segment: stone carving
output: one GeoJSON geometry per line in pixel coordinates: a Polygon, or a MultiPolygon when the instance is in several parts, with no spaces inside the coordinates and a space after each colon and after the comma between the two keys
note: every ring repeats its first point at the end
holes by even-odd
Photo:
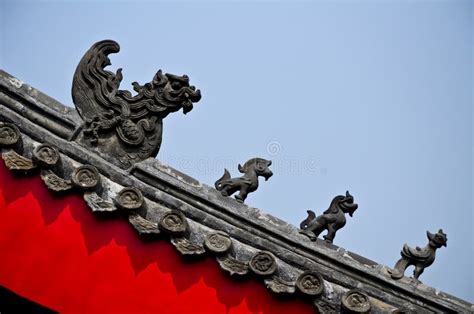
{"type": "Polygon", "coordinates": [[[358,289],[354,289],[345,293],[342,297],[342,305],[345,310],[350,313],[366,313],[370,311],[371,305],[368,297],[365,293],[358,289]]]}
{"type": "Polygon", "coordinates": [[[324,290],[324,282],[322,276],[314,272],[310,271],[306,271],[299,276],[296,282],[296,286],[300,292],[306,295],[312,296],[316,296],[321,294],[324,290]]]}
{"type": "Polygon", "coordinates": [[[132,214],[134,215],[129,215],[129,221],[138,232],[140,235],[145,236],[155,236],[160,234],[157,223],[150,221],[137,214],[132,214]]]}
{"type": "Polygon", "coordinates": [[[204,244],[207,249],[212,252],[216,254],[222,254],[226,252],[230,249],[232,245],[232,241],[229,236],[229,235],[223,232],[219,231],[218,232],[214,232],[207,235],[205,238],[204,244]]]}
{"type": "Polygon", "coordinates": [[[14,124],[8,123],[0,122],[0,146],[8,147],[16,145],[21,139],[21,137],[20,133],[18,129],[14,124]]]}
{"type": "Polygon", "coordinates": [[[75,169],[72,175],[71,179],[73,184],[77,187],[84,190],[92,190],[96,189],[99,185],[101,180],[100,179],[100,175],[96,167],[89,165],[82,165],[75,169]]]}
{"type": "Polygon", "coordinates": [[[172,210],[172,211],[165,213],[161,219],[159,223],[159,228],[172,236],[176,237],[180,237],[185,235],[188,229],[188,225],[186,219],[182,213],[176,210],[172,210]]]}
{"type": "Polygon", "coordinates": [[[117,210],[113,203],[110,202],[105,200],[99,196],[96,192],[85,192],[83,197],[86,202],[91,210],[94,212],[112,212],[117,210]]]}
{"type": "Polygon", "coordinates": [[[405,244],[401,252],[401,259],[397,261],[391,274],[392,279],[398,279],[402,278],[407,267],[412,265],[415,266],[414,273],[414,277],[416,281],[423,272],[425,268],[430,266],[434,262],[436,254],[436,250],[442,246],[447,246],[447,236],[441,229],[435,234],[431,233],[427,230],[427,236],[429,241],[427,245],[423,248],[418,247],[412,248],[405,244]]]}
{"type": "Polygon", "coordinates": [[[327,314],[336,314],[341,313],[340,306],[338,306],[334,304],[327,301],[318,299],[318,300],[315,301],[315,305],[318,313],[327,314]]]}
{"type": "Polygon", "coordinates": [[[51,167],[57,164],[59,160],[60,156],[59,152],[56,148],[49,144],[42,144],[38,146],[33,150],[33,160],[37,163],[43,167],[51,167]]]}
{"type": "Polygon", "coordinates": [[[49,170],[45,170],[41,171],[41,178],[46,185],[48,189],[49,189],[56,192],[62,192],[70,190],[73,186],[71,181],[70,180],[66,180],[56,175],[56,174],[49,170]]]}
{"type": "Polygon", "coordinates": [[[295,287],[294,283],[285,281],[282,279],[278,277],[273,277],[264,280],[266,287],[268,288],[275,293],[280,294],[290,294],[295,292],[295,287]]]}
{"type": "Polygon", "coordinates": [[[35,168],[35,165],[34,165],[32,160],[28,158],[22,156],[12,150],[9,151],[4,153],[2,153],[2,158],[4,159],[5,163],[5,164],[9,170],[26,171],[30,170],[35,168]]]}
{"type": "Polygon", "coordinates": [[[72,87],[73,100],[77,110],[84,121],[78,141],[88,145],[92,145],[104,155],[111,155],[118,158],[110,159],[122,168],[127,168],[135,163],[150,157],[155,157],[159,150],[162,138],[162,120],[170,113],[178,111],[182,108],[184,113],[191,111],[194,103],[199,101],[201,97],[199,90],[189,84],[189,79],[186,75],[178,76],[171,74],[163,74],[161,70],[156,73],[151,82],[141,85],[136,82],[132,83],[134,91],[138,93],[134,96],[128,91],[119,89],[123,77],[121,68],[114,73],[104,69],[111,64],[108,54],[119,52],[120,48],[117,42],[110,40],[104,40],[94,44],[85,54],[78,65],[75,72],[72,87]]]}
{"type": "Polygon", "coordinates": [[[182,255],[186,255],[191,256],[201,255],[205,253],[205,248],[200,245],[195,244],[185,238],[175,238],[171,240],[172,243],[182,255]]]}
{"type": "Polygon", "coordinates": [[[277,268],[277,264],[276,259],[272,253],[265,251],[259,251],[253,255],[249,262],[249,267],[255,274],[263,276],[267,276],[271,275],[275,272],[277,268]]]}
{"type": "Polygon", "coordinates": [[[224,174],[219,180],[215,182],[215,188],[220,191],[223,196],[229,196],[239,191],[239,194],[234,197],[239,201],[243,203],[249,193],[253,192],[258,189],[259,184],[258,177],[261,176],[268,180],[273,174],[269,167],[272,163],[271,161],[260,158],[254,158],[247,161],[244,166],[238,165],[238,170],[245,175],[237,178],[231,178],[229,171],[225,169],[224,174]]]}
{"type": "Polygon", "coordinates": [[[117,195],[115,199],[115,205],[120,209],[126,211],[135,211],[139,209],[143,206],[144,202],[143,196],[140,190],[130,187],[126,187],[121,190],[117,195]]]}
{"type": "Polygon", "coordinates": [[[353,213],[358,207],[358,205],[354,203],[354,198],[351,194],[347,190],[345,196],[341,195],[336,196],[332,201],[328,209],[321,215],[316,217],[315,212],[308,210],[308,216],[300,225],[301,230],[300,233],[309,237],[311,241],[315,241],[322,231],[326,230],[328,231],[324,238],[327,242],[332,243],[338,230],[345,226],[346,222],[345,214],[347,213],[352,217],[353,213]]]}
{"type": "Polygon", "coordinates": [[[221,268],[229,273],[231,276],[235,274],[240,275],[246,275],[248,272],[249,267],[247,262],[241,261],[229,255],[226,255],[221,257],[217,257],[217,260],[221,268]]]}

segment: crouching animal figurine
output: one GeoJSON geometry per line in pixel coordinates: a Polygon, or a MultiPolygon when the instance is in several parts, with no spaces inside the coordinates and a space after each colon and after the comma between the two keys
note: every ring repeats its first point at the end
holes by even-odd
{"type": "Polygon", "coordinates": [[[300,233],[309,237],[311,241],[315,241],[322,231],[326,230],[328,231],[324,238],[327,242],[332,243],[338,230],[345,226],[346,222],[345,214],[347,213],[352,217],[354,212],[358,207],[358,205],[354,203],[354,198],[347,190],[345,196],[341,195],[336,196],[332,201],[328,209],[321,215],[316,217],[315,212],[308,210],[308,216],[300,225],[300,233]]]}
{"type": "Polygon", "coordinates": [[[424,269],[429,266],[434,262],[436,254],[436,250],[442,246],[447,246],[447,236],[441,229],[435,234],[431,233],[427,230],[428,245],[423,248],[417,247],[415,249],[405,244],[401,252],[402,259],[398,260],[391,272],[391,277],[394,279],[398,279],[402,278],[407,267],[412,265],[415,266],[414,273],[414,278],[418,281],[419,276],[423,273],[424,269]]]}
{"type": "Polygon", "coordinates": [[[234,197],[240,202],[243,203],[248,194],[257,190],[259,184],[258,177],[261,176],[268,180],[273,174],[269,167],[272,162],[261,158],[254,158],[247,161],[242,167],[239,163],[238,170],[245,175],[237,178],[231,178],[229,171],[226,168],[224,174],[218,181],[215,182],[215,188],[220,191],[223,196],[229,196],[238,191],[240,193],[234,197]]]}

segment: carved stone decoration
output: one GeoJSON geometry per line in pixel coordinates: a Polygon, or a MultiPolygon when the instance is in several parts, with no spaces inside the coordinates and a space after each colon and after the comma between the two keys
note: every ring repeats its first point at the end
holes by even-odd
{"type": "Polygon", "coordinates": [[[5,164],[9,170],[26,171],[33,169],[36,167],[31,159],[22,156],[12,150],[9,151],[4,153],[2,153],[2,157],[5,162],[5,164]]]}
{"type": "Polygon", "coordinates": [[[326,314],[336,314],[341,313],[341,307],[338,305],[331,303],[326,300],[322,300],[322,298],[317,298],[314,303],[317,309],[318,314],[319,313],[326,314]]]}
{"type": "Polygon", "coordinates": [[[195,244],[183,237],[181,238],[173,238],[171,241],[172,243],[180,253],[181,254],[187,256],[194,256],[201,255],[205,253],[205,250],[203,246],[195,244]]]}
{"type": "Polygon", "coordinates": [[[122,79],[122,68],[114,73],[104,69],[111,64],[108,54],[119,52],[120,47],[117,42],[110,40],[104,40],[94,44],[85,54],[78,65],[75,72],[72,87],[73,100],[77,110],[84,121],[82,129],[77,140],[88,146],[92,145],[98,151],[105,156],[111,155],[119,158],[109,159],[122,168],[127,168],[138,162],[147,158],[156,156],[160,148],[162,137],[162,120],[169,114],[182,108],[184,113],[191,111],[194,103],[199,101],[201,97],[200,91],[190,85],[188,75],[179,76],[171,74],[163,74],[161,70],[156,73],[151,82],[143,85],[133,82],[133,88],[137,93],[134,97],[128,90],[119,90],[122,79]]]}
{"type": "Polygon", "coordinates": [[[62,192],[70,190],[73,186],[71,181],[70,180],[66,180],[58,176],[50,170],[44,170],[42,171],[41,172],[41,178],[46,185],[48,189],[49,189],[55,192],[62,192]]]}
{"type": "Polygon", "coordinates": [[[282,279],[278,277],[271,277],[273,278],[268,278],[264,280],[266,287],[270,289],[273,292],[279,294],[291,294],[295,292],[295,287],[294,283],[285,281],[282,279]]]}
{"type": "Polygon", "coordinates": [[[336,196],[332,201],[328,209],[321,215],[316,217],[315,213],[308,209],[308,217],[300,223],[300,233],[309,237],[311,241],[315,241],[322,231],[326,230],[328,231],[324,238],[327,242],[332,243],[336,235],[337,231],[345,226],[346,222],[345,214],[347,213],[352,217],[354,212],[358,207],[358,205],[354,203],[354,198],[347,190],[345,196],[341,195],[336,196]]]}
{"type": "Polygon", "coordinates": [[[237,192],[240,193],[234,197],[240,202],[243,203],[247,197],[249,193],[256,191],[259,185],[258,177],[261,176],[268,180],[273,174],[269,167],[272,163],[271,161],[260,158],[254,158],[247,161],[244,166],[238,165],[238,170],[245,175],[235,178],[231,178],[229,171],[225,168],[224,174],[220,179],[215,182],[215,188],[220,191],[223,196],[229,196],[237,192]]]}
{"type": "Polygon", "coordinates": [[[188,228],[188,224],[184,215],[180,212],[176,210],[172,210],[172,211],[165,213],[161,219],[159,223],[159,228],[163,231],[172,236],[176,237],[180,237],[186,234],[188,228]]]}
{"type": "Polygon", "coordinates": [[[237,259],[229,255],[225,255],[225,256],[218,257],[216,258],[221,268],[228,272],[231,276],[236,274],[237,275],[245,275],[248,273],[249,269],[248,263],[244,261],[237,260],[237,259]]]}
{"type": "Polygon", "coordinates": [[[217,231],[206,235],[204,243],[205,247],[210,251],[216,254],[221,254],[225,253],[230,250],[230,249],[232,245],[232,241],[228,234],[225,233],[220,231],[217,231]]]}
{"type": "Polygon", "coordinates": [[[296,286],[300,292],[306,295],[313,296],[317,296],[324,292],[324,282],[322,276],[317,273],[310,271],[306,271],[299,276],[296,282],[296,286]]]}
{"type": "Polygon", "coordinates": [[[401,252],[401,259],[397,261],[391,273],[391,277],[394,279],[398,279],[402,278],[407,267],[412,265],[415,266],[414,273],[414,277],[416,281],[423,272],[425,268],[430,266],[434,262],[436,254],[436,250],[442,246],[447,246],[447,235],[440,228],[436,235],[427,231],[428,243],[424,248],[417,247],[413,248],[405,244],[401,252]]]}
{"type": "Polygon", "coordinates": [[[71,179],[74,185],[79,188],[85,190],[92,190],[96,189],[99,185],[101,180],[100,179],[100,175],[98,171],[94,166],[88,165],[84,165],[75,169],[72,175],[71,179]]]}
{"type": "Polygon", "coordinates": [[[249,267],[255,274],[263,276],[270,276],[275,272],[277,268],[277,264],[276,259],[272,253],[265,251],[259,251],[253,255],[249,262],[249,267]]]}
{"type": "Polygon", "coordinates": [[[117,210],[117,209],[114,205],[114,204],[101,198],[96,192],[85,192],[83,197],[86,202],[91,210],[94,212],[112,212],[117,210]]]}
{"type": "Polygon", "coordinates": [[[114,200],[115,204],[119,209],[127,211],[134,211],[140,209],[144,204],[144,199],[141,191],[135,188],[130,187],[126,187],[121,190],[117,195],[114,200]]]}
{"type": "Polygon", "coordinates": [[[6,147],[10,147],[15,145],[21,140],[21,136],[19,131],[17,127],[13,124],[9,123],[0,122],[0,146],[6,147]]]}
{"type": "Polygon", "coordinates": [[[140,235],[147,236],[156,236],[160,234],[159,228],[157,223],[148,220],[137,214],[131,214],[133,215],[129,215],[129,221],[137,231],[140,235]]]}
{"type": "Polygon", "coordinates": [[[347,312],[352,313],[366,313],[370,311],[371,306],[368,295],[358,289],[354,289],[345,293],[342,297],[342,306],[347,312]]]}
{"type": "Polygon", "coordinates": [[[57,164],[59,160],[60,156],[59,152],[56,148],[49,144],[42,144],[38,146],[33,150],[33,160],[40,165],[44,167],[51,167],[57,164]]]}

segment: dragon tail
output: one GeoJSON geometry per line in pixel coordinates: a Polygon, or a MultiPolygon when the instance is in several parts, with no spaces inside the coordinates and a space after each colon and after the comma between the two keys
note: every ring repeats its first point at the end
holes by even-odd
{"type": "Polygon", "coordinates": [[[307,228],[309,222],[315,219],[316,217],[315,213],[311,210],[307,210],[308,216],[305,220],[302,221],[299,228],[303,230],[307,228]]]}
{"type": "Polygon", "coordinates": [[[223,175],[219,180],[218,179],[215,183],[215,188],[220,191],[221,190],[222,190],[224,186],[223,187],[223,182],[230,179],[231,177],[229,172],[226,168],[223,175]]]}

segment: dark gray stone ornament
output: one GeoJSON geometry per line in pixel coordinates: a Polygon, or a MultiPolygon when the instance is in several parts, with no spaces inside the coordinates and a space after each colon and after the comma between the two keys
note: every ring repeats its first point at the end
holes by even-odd
{"type": "Polygon", "coordinates": [[[291,294],[295,292],[295,287],[294,283],[290,282],[288,282],[278,277],[273,276],[275,277],[265,279],[264,281],[267,288],[268,288],[273,292],[279,294],[291,294]]]}
{"type": "Polygon", "coordinates": [[[180,237],[186,234],[188,228],[188,224],[184,215],[180,212],[176,210],[172,210],[172,211],[165,213],[159,222],[159,226],[161,230],[170,235],[176,237],[180,237]]]}
{"type": "Polygon", "coordinates": [[[414,273],[414,277],[416,281],[423,272],[425,268],[430,266],[434,262],[436,254],[436,250],[442,246],[447,246],[447,236],[441,228],[435,235],[427,230],[427,235],[429,242],[424,248],[417,247],[415,248],[409,247],[406,243],[401,252],[401,259],[397,261],[391,273],[391,277],[394,279],[398,279],[402,278],[407,267],[412,265],[415,266],[414,273]]]}
{"type": "Polygon", "coordinates": [[[91,210],[96,213],[102,213],[104,212],[109,213],[117,210],[113,203],[110,202],[105,200],[99,196],[96,192],[85,192],[83,197],[86,202],[91,210]]]}
{"type": "Polygon", "coordinates": [[[147,158],[156,156],[160,148],[162,137],[162,120],[169,114],[182,108],[184,113],[191,111],[194,103],[199,101],[201,97],[199,90],[189,84],[189,79],[186,75],[178,76],[171,74],[163,74],[161,70],[156,73],[151,82],[141,85],[136,82],[132,83],[134,89],[137,93],[134,97],[128,90],[119,90],[122,79],[122,68],[114,73],[104,69],[111,64],[108,54],[119,52],[120,47],[117,42],[110,40],[104,40],[94,44],[85,54],[78,65],[75,72],[72,87],[72,95],[75,106],[84,123],[76,132],[75,140],[86,146],[91,147],[111,162],[122,168],[128,168],[134,164],[147,158]]]}
{"type": "Polygon", "coordinates": [[[156,236],[160,234],[159,228],[157,223],[151,221],[144,218],[138,214],[134,214],[129,216],[129,221],[134,227],[140,235],[145,236],[156,236]]]}
{"type": "Polygon", "coordinates": [[[55,192],[62,192],[70,190],[73,186],[71,181],[70,180],[66,180],[58,176],[50,170],[43,170],[40,175],[42,180],[46,184],[47,188],[55,192]]]}
{"type": "Polygon", "coordinates": [[[237,178],[231,178],[229,171],[225,169],[224,174],[219,180],[215,182],[215,188],[220,191],[223,196],[229,196],[237,192],[240,193],[234,197],[239,201],[243,203],[249,193],[256,191],[259,185],[258,177],[261,176],[268,180],[273,174],[269,167],[272,163],[271,161],[260,158],[254,158],[247,161],[244,166],[238,165],[238,170],[245,175],[237,178]]]}
{"type": "Polygon", "coordinates": [[[277,264],[275,256],[271,253],[266,251],[259,251],[253,255],[249,262],[249,267],[255,274],[263,276],[269,276],[273,274],[277,269],[277,264]]]}
{"type": "Polygon", "coordinates": [[[51,167],[57,164],[58,162],[60,157],[59,152],[56,148],[49,144],[42,144],[38,146],[33,150],[33,160],[37,163],[43,167],[51,167]]]}
{"type": "Polygon", "coordinates": [[[100,175],[96,167],[89,165],[82,165],[75,169],[72,175],[71,180],[74,185],[78,188],[85,190],[92,190],[96,189],[99,185],[101,180],[100,175]]]}
{"type": "Polygon", "coordinates": [[[5,163],[5,164],[9,170],[20,171],[27,171],[36,168],[32,160],[21,155],[20,155],[13,150],[4,153],[2,153],[2,158],[4,159],[5,163]]]}
{"type": "Polygon", "coordinates": [[[366,313],[370,311],[371,306],[368,295],[358,289],[352,289],[345,293],[342,297],[342,306],[345,311],[351,313],[366,313]]]}
{"type": "Polygon", "coordinates": [[[245,275],[248,273],[249,267],[247,262],[243,261],[241,261],[229,255],[226,255],[221,257],[217,257],[217,260],[221,268],[226,271],[232,276],[233,275],[245,275]]]}
{"type": "Polygon", "coordinates": [[[126,187],[121,190],[117,195],[115,199],[115,205],[120,209],[126,211],[135,211],[139,209],[143,206],[144,202],[143,196],[140,190],[130,187],[126,187]]]}
{"type": "Polygon", "coordinates": [[[354,198],[351,194],[347,190],[345,196],[341,195],[336,196],[332,201],[328,209],[321,215],[316,217],[315,213],[308,209],[308,217],[300,223],[301,233],[309,237],[311,241],[315,241],[322,231],[326,230],[328,231],[324,238],[327,242],[332,243],[338,230],[345,226],[346,222],[345,214],[347,213],[352,217],[353,213],[358,207],[358,205],[354,203],[354,198]]]}
{"type": "Polygon", "coordinates": [[[232,241],[229,236],[229,235],[223,232],[219,231],[218,232],[214,232],[207,235],[206,236],[204,242],[205,247],[210,251],[216,254],[222,254],[230,250],[230,249],[232,245],[232,241]]]}
{"type": "Polygon", "coordinates": [[[296,286],[299,291],[305,295],[314,296],[320,295],[324,290],[324,282],[322,276],[317,273],[310,271],[306,271],[299,276],[296,282],[296,286]]]}
{"type": "Polygon", "coordinates": [[[17,127],[13,124],[9,123],[0,122],[0,146],[7,147],[13,146],[17,144],[21,140],[21,136],[19,131],[17,127]]]}
{"type": "Polygon", "coordinates": [[[205,252],[205,248],[200,245],[195,244],[193,243],[189,240],[183,237],[181,238],[175,238],[171,240],[172,243],[180,253],[181,255],[188,256],[196,256],[203,255],[205,252]]]}

